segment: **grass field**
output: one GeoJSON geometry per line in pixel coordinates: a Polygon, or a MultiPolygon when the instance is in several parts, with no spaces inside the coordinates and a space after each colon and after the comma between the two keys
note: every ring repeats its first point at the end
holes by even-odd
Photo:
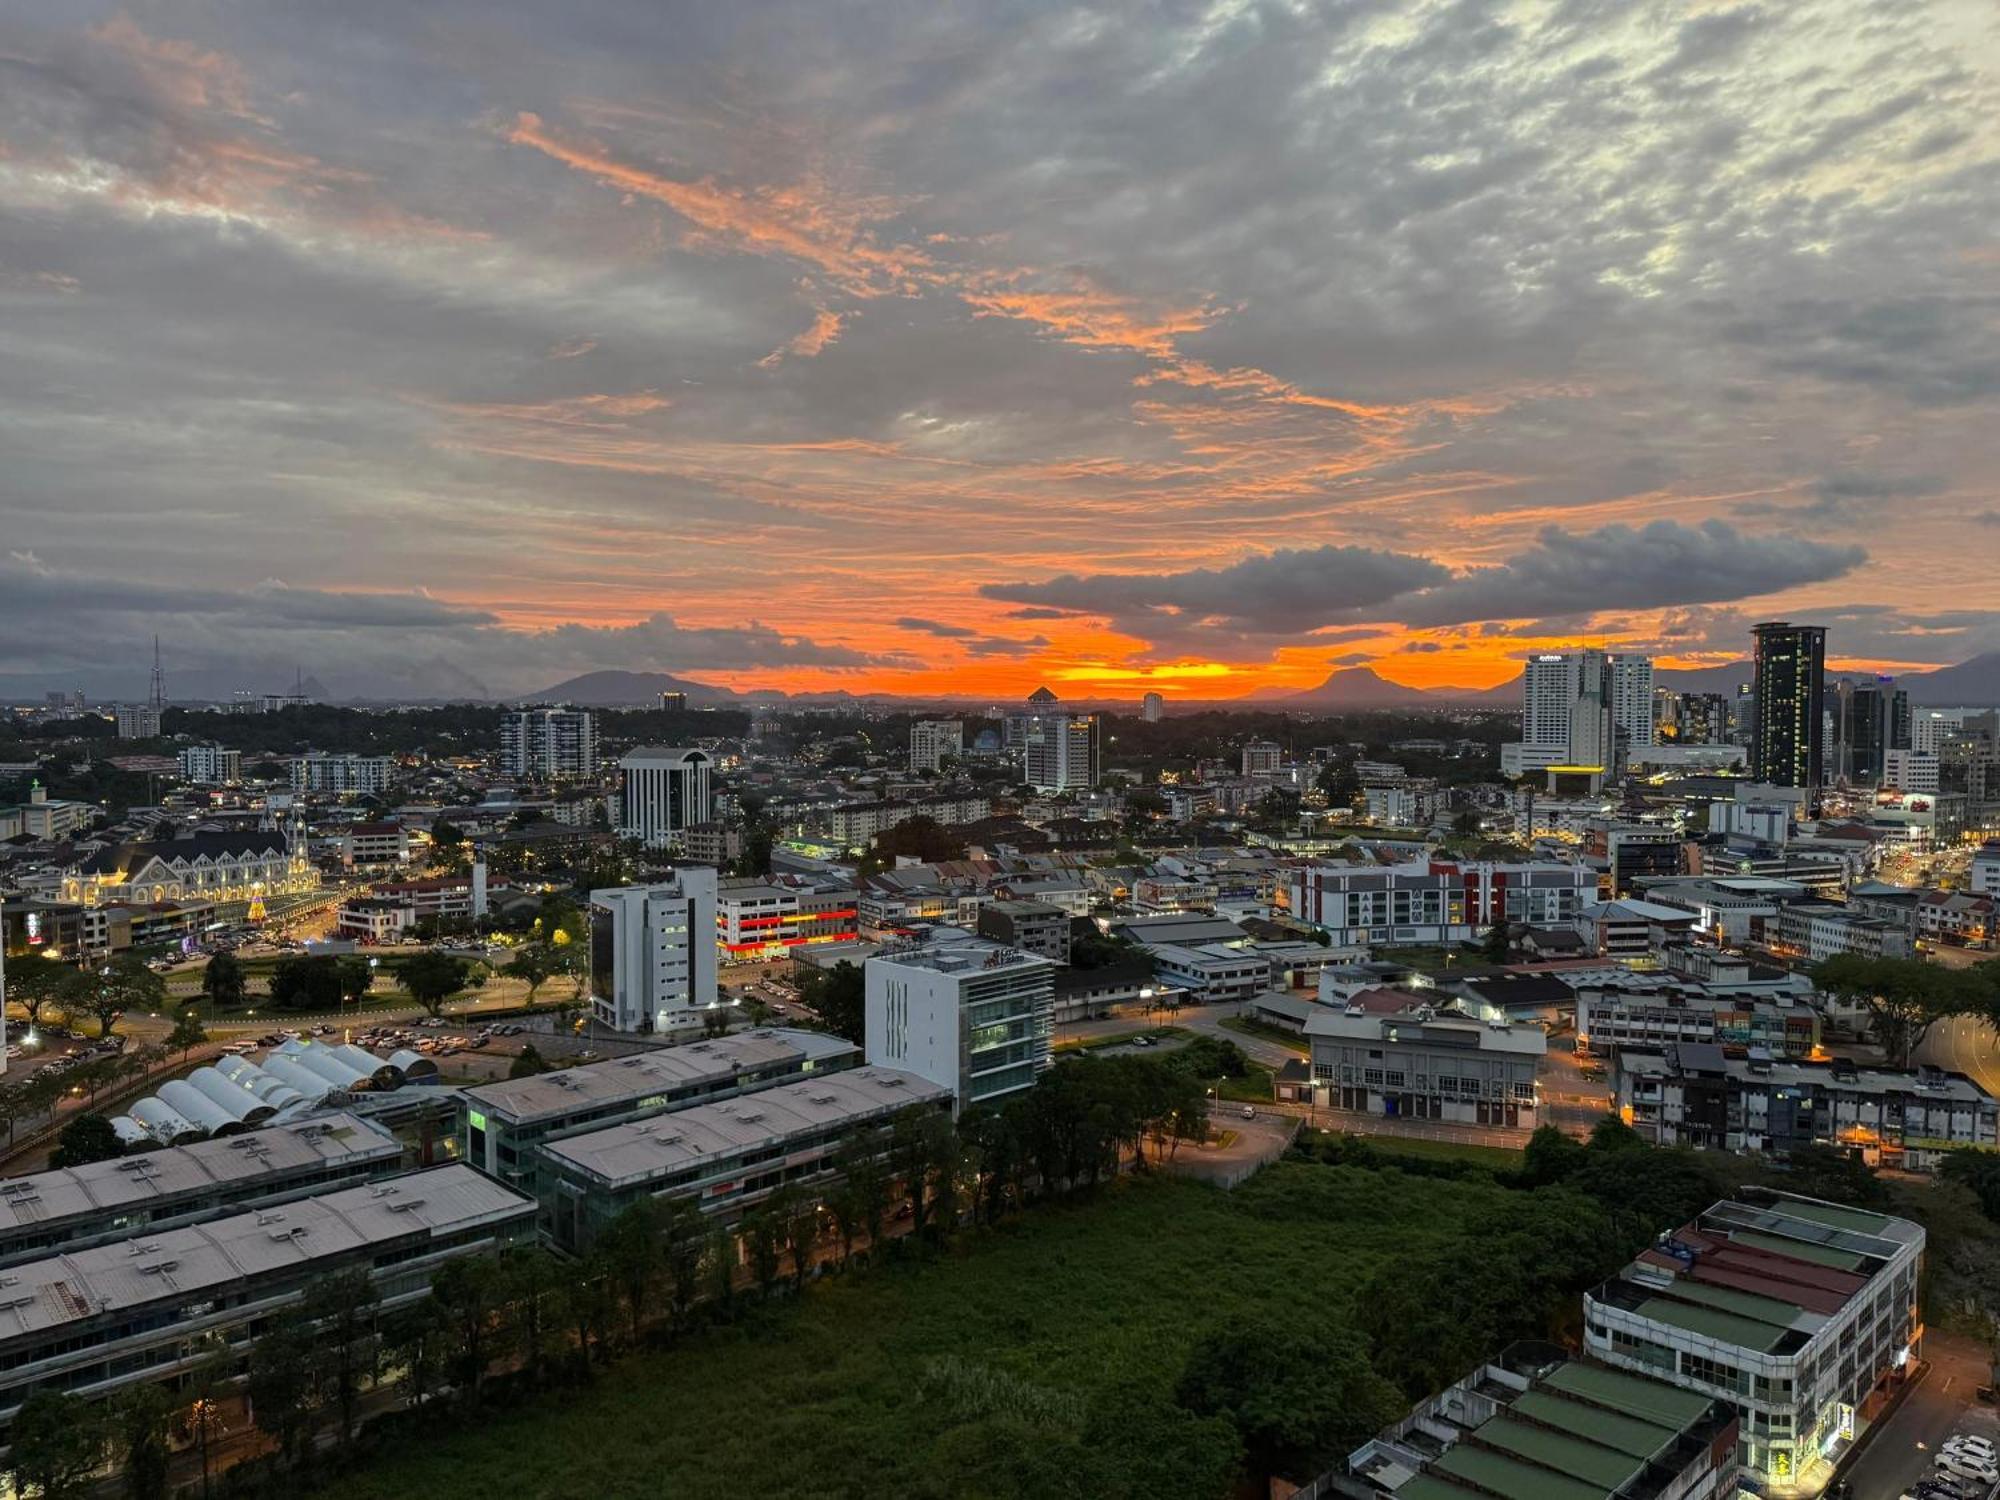
{"type": "Polygon", "coordinates": [[[1273,1042],[1305,1056],[1310,1055],[1310,1046],[1303,1036],[1274,1025],[1236,1016],[1222,1018],[1218,1023],[1223,1029],[1273,1042]]]}
{"type": "MultiPolygon", "coordinates": [[[[492,1495],[529,1497],[930,1496],[988,1494],[962,1456],[978,1417],[919,1390],[927,1363],[944,1355],[1048,1394],[1056,1405],[1166,1407],[1190,1346],[1206,1332],[1243,1313],[1285,1316],[1302,1308],[1337,1316],[1372,1269],[1443,1238],[1501,1191],[1491,1185],[1283,1162],[1231,1193],[1174,1177],[1125,1182],[1093,1201],[1034,1209],[928,1263],[894,1264],[813,1287],[799,1306],[781,1302],[739,1326],[707,1331],[668,1351],[637,1356],[581,1388],[478,1422],[444,1421],[420,1443],[339,1480],[342,1500],[485,1500],[492,1495]]],[[[1190,1489],[1161,1487],[1158,1500],[1195,1500],[1190,1489]]]]}
{"type": "Polygon", "coordinates": [[[1518,1169],[1523,1163],[1523,1153],[1516,1149],[1392,1134],[1366,1134],[1358,1137],[1383,1157],[1405,1156],[1461,1161],[1498,1170],[1518,1169]]]}

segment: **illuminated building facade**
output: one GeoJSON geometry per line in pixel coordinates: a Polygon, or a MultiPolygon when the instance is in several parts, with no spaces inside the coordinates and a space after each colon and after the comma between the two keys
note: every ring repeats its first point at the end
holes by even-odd
{"type": "Polygon", "coordinates": [[[848,885],[828,888],[798,887],[774,882],[757,881],[729,884],[719,891],[716,900],[717,943],[723,963],[749,962],[781,956],[797,947],[858,941],[858,891],[848,885]]]}
{"type": "Polygon", "coordinates": [[[1749,771],[1752,781],[1783,787],[1805,788],[1815,799],[1823,780],[1822,720],[1824,713],[1825,628],[1767,621],[1754,627],[1755,714],[1749,771]]]}
{"type": "Polygon", "coordinates": [[[243,902],[316,890],[320,884],[318,871],[307,856],[303,839],[274,830],[245,833],[198,833],[162,842],[122,844],[106,848],[64,874],[62,899],[88,906],[189,901],[243,902]]]}

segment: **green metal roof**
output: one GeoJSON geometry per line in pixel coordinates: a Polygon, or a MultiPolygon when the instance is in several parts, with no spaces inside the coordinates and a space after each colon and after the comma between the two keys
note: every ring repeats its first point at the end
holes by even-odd
{"type": "Polygon", "coordinates": [[[1769,1211],[1880,1237],[1891,1221],[1888,1216],[1851,1208],[1816,1202],[1808,1202],[1786,1199],[1772,1204],[1769,1211]]]}
{"type": "Polygon", "coordinates": [[[1615,1491],[1643,1467],[1641,1462],[1626,1454],[1579,1437],[1570,1436],[1501,1415],[1479,1427],[1473,1437],[1478,1442],[1526,1459],[1605,1491],[1615,1491]]]}
{"type": "Polygon", "coordinates": [[[1395,1492],[1396,1500],[1481,1500],[1475,1491],[1462,1487],[1434,1474],[1424,1473],[1411,1478],[1395,1492]]]}
{"type": "Polygon", "coordinates": [[[1736,1243],[1793,1257],[1804,1261],[1856,1273],[1866,1262],[1864,1257],[1829,1246],[1824,1246],[1748,1229],[1731,1229],[1730,1238],[1736,1243]]]}
{"type": "Polygon", "coordinates": [[[1654,1296],[1635,1309],[1639,1316],[1728,1344],[1765,1353],[1772,1352],[1788,1331],[1770,1324],[1701,1306],[1654,1296]]]}
{"type": "Polygon", "coordinates": [[[1510,1410],[1531,1418],[1561,1432],[1571,1432],[1639,1459],[1648,1459],[1671,1444],[1678,1434],[1678,1429],[1612,1411],[1535,1388],[1511,1403],[1510,1410]]]}
{"type": "Polygon", "coordinates": [[[1802,1310],[1798,1305],[1773,1298],[1681,1277],[1676,1280],[1672,1289],[1672,1295],[1757,1321],[1790,1328],[1802,1310]]]}
{"type": "Polygon", "coordinates": [[[1458,1477],[1505,1500],[1606,1500],[1606,1489],[1575,1480],[1550,1470],[1525,1463],[1461,1442],[1450,1449],[1430,1467],[1432,1471],[1458,1477]]]}
{"type": "Polygon", "coordinates": [[[1708,1397],[1638,1375],[1571,1360],[1553,1371],[1542,1384],[1599,1406],[1680,1432],[1695,1424],[1712,1403],[1708,1397]]]}

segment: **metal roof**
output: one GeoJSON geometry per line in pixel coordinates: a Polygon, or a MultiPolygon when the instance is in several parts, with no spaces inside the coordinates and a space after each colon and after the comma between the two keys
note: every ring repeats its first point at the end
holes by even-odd
{"type": "Polygon", "coordinates": [[[557,1165],[581,1172],[614,1189],[732,1157],[760,1146],[777,1143],[913,1106],[938,1103],[951,1098],[951,1090],[909,1073],[868,1066],[768,1088],[751,1094],[560,1139],[541,1148],[557,1165]]]}
{"type": "Polygon", "coordinates": [[[152,1204],[310,1169],[399,1156],[402,1148],[393,1138],[351,1114],[343,1112],[217,1139],[0,1181],[0,1235],[7,1226],[25,1228],[90,1217],[137,1204],[152,1204]]]}
{"type": "Polygon", "coordinates": [[[315,1263],[424,1232],[434,1237],[485,1223],[501,1223],[532,1216],[534,1202],[463,1165],[452,1165],[177,1229],[168,1230],[19,1265],[0,1273],[0,1343],[110,1313],[167,1301],[177,1305],[232,1284],[311,1268],[315,1263]]]}
{"type": "Polygon", "coordinates": [[[730,1078],[738,1073],[854,1055],[858,1050],[846,1040],[823,1033],[786,1029],[760,1029],[723,1037],[657,1049],[524,1078],[499,1081],[466,1089],[463,1096],[472,1109],[518,1125],[730,1078]]]}

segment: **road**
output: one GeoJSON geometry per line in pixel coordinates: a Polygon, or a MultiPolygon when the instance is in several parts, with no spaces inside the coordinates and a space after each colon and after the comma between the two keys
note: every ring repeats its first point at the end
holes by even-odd
{"type": "Polygon", "coordinates": [[[2000,1415],[1992,1406],[1976,1402],[1973,1393],[1990,1378],[1985,1349],[1976,1342],[1933,1332],[1924,1337],[1924,1354],[1931,1367],[1885,1424],[1869,1436],[1860,1457],[1840,1476],[1850,1484],[1856,1500],[1893,1500],[1930,1472],[1934,1454],[1943,1440],[1955,1432],[1974,1433],[2000,1443],[2000,1415]]]}

